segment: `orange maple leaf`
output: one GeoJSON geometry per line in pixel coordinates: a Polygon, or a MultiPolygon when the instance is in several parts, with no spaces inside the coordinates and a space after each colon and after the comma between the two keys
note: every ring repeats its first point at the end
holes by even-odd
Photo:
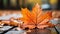
{"type": "Polygon", "coordinates": [[[27,27],[32,29],[33,28],[38,27],[36,28],[41,28],[53,26],[54,25],[48,22],[52,19],[52,12],[46,12],[44,13],[38,4],[32,8],[32,11],[30,11],[26,8],[21,10],[22,15],[23,13],[23,18],[21,20],[24,22],[22,27],[26,28],[27,27]]]}

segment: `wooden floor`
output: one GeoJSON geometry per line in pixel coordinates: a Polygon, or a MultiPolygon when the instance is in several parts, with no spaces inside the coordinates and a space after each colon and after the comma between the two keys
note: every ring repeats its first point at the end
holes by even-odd
{"type": "MultiPolygon", "coordinates": [[[[28,30],[25,31],[25,30],[20,30],[19,32],[18,30],[15,30],[15,28],[12,28],[12,26],[4,26],[3,28],[0,28],[0,29],[4,29],[3,31],[5,31],[5,32],[2,32],[3,34],[12,34],[13,33],[13,34],[21,34],[22,33],[22,34],[57,34],[56,30],[54,28],[51,28],[51,29],[32,29],[32,30],[30,30],[30,32],[28,30]],[[6,27],[6,28],[5,27],[6,27]],[[8,28],[7,28],[8,27],[8,28]]],[[[1,30],[0,30],[1,33],[1,30]]]]}

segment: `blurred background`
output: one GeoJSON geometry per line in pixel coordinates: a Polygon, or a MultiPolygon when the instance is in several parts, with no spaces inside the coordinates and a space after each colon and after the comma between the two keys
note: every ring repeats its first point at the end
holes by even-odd
{"type": "Polygon", "coordinates": [[[0,10],[20,10],[21,8],[25,8],[26,7],[31,10],[32,7],[37,3],[40,5],[43,10],[60,10],[60,0],[0,0],[0,10]]]}
{"type": "Polygon", "coordinates": [[[42,9],[48,11],[52,11],[53,13],[53,17],[57,18],[55,17],[60,18],[60,0],[0,0],[0,16],[2,16],[3,14],[3,16],[15,13],[20,14],[21,7],[22,8],[29,8],[27,9],[32,10],[33,6],[37,4],[38,3],[41,7],[42,9]],[[4,14],[3,12],[4,10],[4,14]]]}

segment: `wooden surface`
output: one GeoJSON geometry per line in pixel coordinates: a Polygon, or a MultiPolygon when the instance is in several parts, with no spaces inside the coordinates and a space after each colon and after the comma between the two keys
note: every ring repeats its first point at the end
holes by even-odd
{"type": "MultiPolygon", "coordinates": [[[[57,34],[56,30],[54,28],[50,28],[49,29],[47,28],[47,29],[33,29],[29,31],[29,30],[22,30],[21,28],[20,30],[16,30],[16,28],[13,28],[13,29],[9,29],[12,28],[11,26],[4,26],[3,28],[1,28],[0,33],[2,29],[3,31],[7,31],[7,32],[5,32],[5,34],[57,34]],[[7,29],[7,27],[9,28],[7,29]],[[5,28],[6,27],[6,28],[5,28]]],[[[2,32],[2,33],[4,33],[2,32]]]]}

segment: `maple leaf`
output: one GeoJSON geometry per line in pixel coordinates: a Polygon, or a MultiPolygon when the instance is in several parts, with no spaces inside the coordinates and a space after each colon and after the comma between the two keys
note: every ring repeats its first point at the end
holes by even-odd
{"type": "Polygon", "coordinates": [[[26,8],[21,10],[21,12],[23,16],[23,18],[21,19],[24,23],[22,27],[26,28],[25,27],[33,28],[37,27],[38,28],[42,28],[52,26],[54,25],[48,22],[52,19],[52,12],[48,12],[50,11],[44,13],[41,8],[37,3],[36,6],[35,5],[32,9],[32,11],[30,11],[26,8]]]}

